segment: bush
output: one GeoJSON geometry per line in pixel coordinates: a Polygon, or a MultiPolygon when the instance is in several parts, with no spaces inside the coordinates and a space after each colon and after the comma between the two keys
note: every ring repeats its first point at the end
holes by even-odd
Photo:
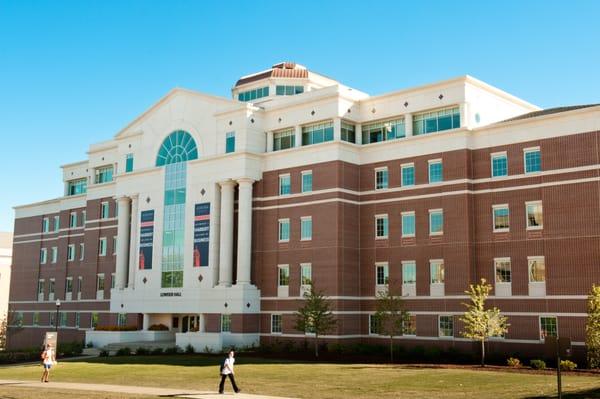
{"type": "Polygon", "coordinates": [[[185,349],[185,353],[188,354],[194,354],[195,352],[195,351],[194,347],[190,344],[188,344],[185,349]]]}
{"type": "Polygon", "coordinates": [[[506,362],[508,366],[514,368],[518,368],[522,366],[521,361],[517,358],[511,357],[509,358],[508,358],[506,362]]]}
{"type": "Polygon", "coordinates": [[[130,325],[128,326],[97,326],[95,327],[95,331],[137,331],[138,329],[136,325],[130,325]]]}
{"type": "Polygon", "coordinates": [[[577,364],[569,360],[561,360],[560,363],[560,369],[563,370],[568,371],[572,371],[576,369],[577,368],[577,364]]]}
{"type": "Polygon", "coordinates": [[[159,348],[155,348],[151,351],[151,355],[162,355],[164,353],[162,348],[158,347],[159,348]]]}
{"type": "Polygon", "coordinates": [[[178,354],[184,352],[178,346],[174,346],[172,347],[166,348],[164,351],[165,354],[169,355],[173,355],[178,354]]]}
{"type": "Polygon", "coordinates": [[[539,359],[534,359],[530,361],[530,365],[533,369],[542,370],[546,368],[546,364],[543,360],[539,359]]]}
{"type": "Polygon", "coordinates": [[[125,347],[118,349],[116,353],[116,356],[127,356],[131,355],[132,350],[128,347],[125,347]]]}
{"type": "Polygon", "coordinates": [[[83,347],[84,347],[83,343],[79,342],[66,342],[64,343],[60,343],[58,346],[58,353],[62,355],[69,356],[73,356],[80,355],[83,351],[83,347]]]}
{"type": "Polygon", "coordinates": [[[162,324],[153,324],[147,329],[150,331],[168,331],[169,329],[166,325],[162,324]]]}
{"type": "Polygon", "coordinates": [[[141,356],[149,355],[150,354],[150,350],[148,348],[142,347],[138,347],[135,352],[136,355],[141,356]]]}
{"type": "Polygon", "coordinates": [[[99,352],[99,357],[107,357],[109,356],[109,352],[107,350],[103,349],[99,352]]]}

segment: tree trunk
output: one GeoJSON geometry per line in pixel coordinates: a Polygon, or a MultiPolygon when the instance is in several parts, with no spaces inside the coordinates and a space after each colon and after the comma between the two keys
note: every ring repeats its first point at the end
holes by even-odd
{"type": "Polygon", "coordinates": [[[393,363],[393,336],[390,336],[390,363],[393,363]]]}
{"type": "Polygon", "coordinates": [[[481,342],[481,367],[485,367],[485,339],[482,339],[481,342]]]}
{"type": "Polygon", "coordinates": [[[315,357],[318,358],[318,335],[319,334],[315,333],[315,357]]]}

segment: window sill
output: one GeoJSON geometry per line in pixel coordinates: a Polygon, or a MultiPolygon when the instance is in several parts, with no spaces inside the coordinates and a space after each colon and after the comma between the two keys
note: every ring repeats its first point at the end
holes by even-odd
{"type": "Polygon", "coordinates": [[[411,234],[409,235],[402,235],[401,238],[415,238],[415,234],[411,234]]]}
{"type": "Polygon", "coordinates": [[[384,236],[378,237],[376,235],[375,240],[388,240],[388,236],[384,236]]]}
{"type": "Polygon", "coordinates": [[[526,227],[526,231],[538,231],[543,230],[543,226],[538,227],[536,226],[532,227],[526,227]]]}
{"type": "Polygon", "coordinates": [[[444,233],[442,232],[431,232],[429,233],[430,237],[436,237],[443,236],[444,233]]]}
{"type": "Polygon", "coordinates": [[[501,229],[495,229],[494,228],[493,233],[507,233],[511,231],[507,228],[503,228],[501,229]]]}

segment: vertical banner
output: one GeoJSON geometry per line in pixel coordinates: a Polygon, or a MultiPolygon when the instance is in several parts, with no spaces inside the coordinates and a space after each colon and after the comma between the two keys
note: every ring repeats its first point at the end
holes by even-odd
{"type": "Polygon", "coordinates": [[[199,267],[208,266],[209,241],[210,227],[210,203],[195,204],[194,235],[194,242],[193,265],[195,267],[199,267]]]}
{"type": "Polygon", "coordinates": [[[139,270],[145,270],[152,269],[153,240],[154,232],[154,210],[141,211],[140,235],[139,270]]]}

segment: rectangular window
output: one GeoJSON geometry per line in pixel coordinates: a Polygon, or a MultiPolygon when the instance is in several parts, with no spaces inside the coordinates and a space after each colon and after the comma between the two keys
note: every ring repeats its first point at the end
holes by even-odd
{"type": "Polygon", "coordinates": [[[80,243],[79,247],[80,249],[80,254],[79,261],[84,260],[85,247],[84,243],[80,243]]]}
{"type": "Polygon", "coordinates": [[[119,313],[118,316],[117,321],[117,325],[120,327],[125,327],[127,324],[127,314],[125,313],[119,313]]]}
{"type": "Polygon", "coordinates": [[[39,312],[34,312],[33,314],[33,318],[32,322],[33,326],[39,326],[39,316],[40,316],[39,312]]]}
{"type": "Polygon", "coordinates": [[[452,337],[454,336],[453,329],[453,316],[439,316],[439,337],[452,337]]]}
{"type": "Polygon", "coordinates": [[[54,216],[54,231],[58,231],[60,228],[60,216],[54,216]]]}
{"type": "Polygon", "coordinates": [[[491,154],[491,177],[500,177],[508,175],[508,169],[507,156],[506,152],[495,153],[491,154]]]}
{"type": "Polygon", "coordinates": [[[113,255],[116,255],[117,249],[117,236],[113,236],[113,255]]]}
{"type": "Polygon", "coordinates": [[[290,224],[289,219],[280,219],[278,222],[279,238],[279,242],[288,242],[290,238],[290,224]]]}
{"type": "Polygon", "coordinates": [[[388,172],[387,168],[377,168],[379,169],[375,169],[375,188],[376,190],[387,189],[388,187],[388,172]]]}
{"type": "Polygon", "coordinates": [[[376,223],[375,235],[376,239],[387,239],[388,237],[388,216],[387,214],[385,215],[375,215],[376,223]]]}
{"type": "Polygon", "coordinates": [[[302,193],[312,192],[313,188],[312,189],[313,184],[313,180],[312,171],[303,171],[301,172],[302,180],[302,188],[301,186],[302,193]]]}
{"type": "Polygon", "coordinates": [[[49,232],[49,219],[48,217],[44,217],[42,220],[42,232],[45,233],[49,232]]]}
{"type": "Polygon", "coordinates": [[[47,260],[47,248],[41,248],[40,253],[40,264],[46,264],[47,260]]]}
{"type": "Polygon", "coordinates": [[[547,336],[553,337],[558,337],[557,318],[555,317],[540,317],[540,339],[544,341],[547,336]]]}
{"type": "Polygon", "coordinates": [[[67,260],[69,261],[73,261],[75,258],[75,244],[69,244],[67,248],[67,260]]]}
{"type": "Polygon", "coordinates": [[[276,95],[279,96],[288,96],[300,94],[304,92],[304,88],[303,86],[291,85],[277,85],[276,88],[276,95]]]}
{"type": "Polygon", "coordinates": [[[283,150],[295,147],[295,130],[296,129],[293,128],[273,133],[273,151],[283,150]]]}
{"type": "Polygon", "coordinates": [[[541,171],[541,153],[539,147],[535,147],[533,148],[528,148],[524,149],[524,165],[525,173],[533,173],[541,171]]]}
{"type": "Polygon", "coordinates": [[[509,208],[508,204],[504,204],[500,205],[492,205],[493,215],[493,232],[505,232],[509,231],[509,208]]]}
{"type": "Polygon", "coordinates": [[[541,282],[545,282],[545,257],[528,257],[528,261],[529,281],[531,283],[541,282]]]}
{"type": "Polygon", "coordinates": [[[51,250],[51,263],[55,264],[56,262],[57,264],[58,254],[58,247],[52,247],[51,250]]]}
{"type": "Polygon", "coordinates": [[[281,287],[285,287],[289,286],[289,266],[287,265],[282,265],[278,266],[278,286],[281,287]]]}
{"type": "Polygon", "coordinates": [[[460,117],[460,107],[449,107],[437,111],[420,113],[413,116],[413,135],[420,135],[451,129],[459,128],[461,124],[460,117]]]}
{"type": "Polygon", "coordinates": [[[82,179],[72,180],[67,182],[67,196],[70,196],[83,194],[87,192],[87,180],[88,179],[84,178],[82,179]]]}
{"type": "Polygon", "coordinates": [[[417,331],[416,328],[416,316],[414,315],[409,315],[407,319],[403,321],[404,328],[403,329],[404,334],[403,335],[415,336],[417,331]]]}
{"type": "Polygon", "coordinates": [[[241,101],[245,102],[269,96],[269,88],[270,87],[266,86],[264,87],[258,88],[238,93],[238,100],[241,101]]]}
{"type": "Polygon", "coordinates": [[[312,238],[312,218],[313,217],[310,216],[306,217],[301,217],[301,240],[304,241],[311,240],[312,238]]]}
{"type": "Polygon", "coordinates": [[[279,178],[279,195],[287,195],[291,194],[291,179],[289,174],[284,174],[286,175],[280,175],[279,178]]]}
{"type": "Polygon", "coordinates": [[[231,332],[231,315],[229,314],[222,314],[221,317],[221,332],[231,332]]]}
{"type": "Polygon", "coordinates": [[[407,186],[411,186],[415,185],[415,174],[414,165],[415,164],[411,163],[409,164],[405,164],[401,165],[401,184],[403,187],[407,186]]]}
{"type": "Polygon", "coordinates": [[[530,230],[543,229],[543,209],[541,201],[535,201],[531,202],[526,202],[526,229],[530,230]]]}
{"type": "Polygon", "coordinates": [[[105,279],[104,274],[99,274],[97,275],[97,279],[96,290],[99,291],[104,291],[105,287],[105,279]]]}
{"type": "Polygon", "coordinates": [[[347,123],[343,121],[341,123],[341,140],[346,142],[355,143],[356,141],[355,129],[355,125],[347,123]]]}
{"type": "Polygon", "coordinates": [[[49,325],[53,327],[55,327],[55,314],[54,312],[50,312],[49,315],[49,325]]]}
{"type": "Polygon", "coordinates": [[[102,202],[101,205],[100,219],[108,219],[109,217],[109,203],[107,202],[102,202]]]}
{"type": "Polygon", "coordinates": [[[107,250],[107,238],[103,237],[99,239],[99,248],[98,252],[99,256],[106,256],[107,250]]]}
{"type": "Polygon", "coordinates": [[[44,292],[45,288],[45,283],[44,279],[39,279],[38,282],[37,292],[38,296],[38,301],[43,301],[44,292]]]}
{"type": "MultiPolygon", "coordinates": [[[[53,299],[55,292],[55,279],[53,278],[52,277],[49,281],[49,296],[52,295],[52,299],[53,299]]],[[[49,299],[50,301],[50,298],[49,299]]]]}
{"type": "Polygon", "coordinates": [[[80,327],[80,314],[81,313],[77,312],[75,314],[75,327],[78,328],[80,327]]]}
{"type": "Polygon", "coordinates": [[[404,118],[391,120],[362,125],[362,143],[367,144],[397,139],[405,137],[405,125],[404,118]]]}
{"type": "Polygon", "coordinates": [[[99,314],[95,312],[91,314],[91,320],[90,325],[92,329],[95,329],[97,327],[99,320],[99,314]]]}
{"type": "Polygon", "coordinates": [[[72,228],[73,228],[77,227],[77,212],[71,212],[70,214],[69,223],[69,227],[72,228]]]}
{"type": "Polygon", "coordinates": [[[369,334],[374,335],[378,335],[379,333],[379,321],[376,315],[375,314],[371,314],[370,316],[369,314],[369,334]]]}
{"type": "Polygon", "coordinates": [[[78,278],[77,288],[78,300],[81,299],[81,295],[83,287],[83,278],[84,277],[80,276],[78,278]]]}
{"type": "Polygon", "coordinates": [[[113,166],[104,166],[95,169],[95,183],[97,184],[101,184],[105,183],[110,182],[113,180],[113,166]]]}
{"type": "Polygon", "coordinates": [[[72,294],[73,288],[73,278],[71,277],[67,277],[66,280],[65,286],[65,290],[66,294],[72,294]]]}
{"type": "Polygon", "coordinates": [[[114,289],[116,286],[116,275],[115,273],[111,273],[111,289],[114,289]]]}
{"type": "Polygon", "coordinates": [[[495,258],[494,261],[495,275],[495,279],[496,283],[511,283],[511,262],[510,258],[495,258]]]}
{"type": "Polygon", "coordinates": [[[59,312],[59,325],[62,327],[66,327],[67,325],[67,313],[65,312],[59,312]]]}
{"type": "Polygon", "coordinates": [[[312,283],[312,265],[310,264],[301,264],[301,286],[306,287],[310,286],[312,283]]]}
{"type": "Polygon", "coordinates": [[[402,278],[403,284],[416,284],[416,265],[415,261],[405,261],[403,262],[402,263],[402,278]]]}
{"type": "Polygon", "coordinates": [[[321,143],[324,142],[333,141],[333,121],[327,121],[329,122],[319,123],[302,127],[302,144],[303,146],[321,143]]]}
{"type": "Polygon", "coordinates": [[[442,161],[440,160],[432,160],[428,161],[428,167],[429,183],[433,183],[442,182],[443,180],[443,168],[442,161]]]}
{"type": "Polygon", "coordinates": [[[129,173],[133,171],[134,159],[133,155],[134,154],[130,153],[126,155],[125,170],[126,173],[129,173]]]}
{"type": "Polygon", "coordinates": [[[415,211],[401,213],[402,229],[402,237],[415,237],[416,230],[415,223],[415,211]]]}
{"type": "Polygon", "coordinates": [[[271,333],[277,334],[281,334],[282,332],[282,316],[279,314],[272,314],[271,317],[271,333]]]}
{"type": "Polygon", "coordinates": [[[443,260],[430,260],[430,280],[431,284],[443,284],[445,280],[444,271],[444,264],[443,260]]]}
{"type": "Polygon", "coordinates": [[[227,132],[226,135],[226,153],[231,153],[235,152],[235,132],[227,132]]]}
{"type": "Polygon", "coordinates": [[[430,231],[430,235],[443,235],[443,210],[439,209],[434,210],[429,210],[429,219],[430,231]]]}
{"type": "Polygon", "coordinates": [[[376,266],[376,285],[380,286],[389,284],[389,275],[388,264],[379,264],[377,265],[376,266]]]}

